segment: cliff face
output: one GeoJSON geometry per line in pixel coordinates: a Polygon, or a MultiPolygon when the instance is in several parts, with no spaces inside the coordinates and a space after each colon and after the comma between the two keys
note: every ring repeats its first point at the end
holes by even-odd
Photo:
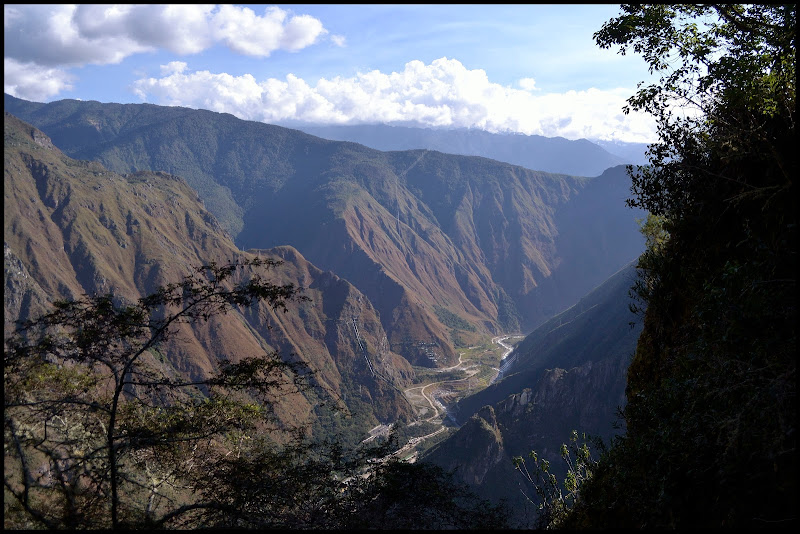
{"type": "MultiPolygon", "coordinates": [[[[390,350],[378,316],[369,299],[346,280],[314,266],[292,247],[241,252],[183,179],[164,173],[142,172],[122,175],[108,171],[99,163],[74,160],[61,153],[43,133],[6,113],[4,124],[4,316],[7,333],[16,321],[42,312],[54,299],[77,298],[84,294],[114,294],[117,298],[134,300],[188,274],[190,269],[213,261],[220,265],[259,256],[282,260],[282,265],[263,274],[276,284],[292,283],[304,289],[311,301],[291,304],[289,313],[278,313],[264,305],[234,311],[201,324],[183,327],[177,341],[165,347],[167,358],[175,372],[188,376],[202,376],[214,371],[220,358],[236,359],[278,349],[285,357],[302,359],[315,371],[318,382],[360,414],[359,424],[364,426],[405,417],[411,412],[399,389],[413,374],[408,362],[390,350]]],[[[317,398],[287,397],[277,411],[288,422],[314,422],[317,398]]]]}

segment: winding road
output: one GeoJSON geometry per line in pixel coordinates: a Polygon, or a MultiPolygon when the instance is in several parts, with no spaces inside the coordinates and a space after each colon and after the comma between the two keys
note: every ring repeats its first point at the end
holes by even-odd
{"type": "MultiPolygon", "coordinates": [[[[396,457],[405,455],[408,451],[413,450],[418,443],[444,432],[447,428],[444,424],[444,419],[449,418],[456,424],[456,420],[448,412],[446,407],[437,399],[435,394],[439,386],[446,384],[452,384],[470,379],[479,372],[478,364],[465,364],[462,359],[463,353],[459,353],[459,362],[451,367],[436,369],[437,373],[459,370],[466,372],[468,376],[458,379],[437,381],[418,386],[407,388],[404,393],[411,404],[418,409],[417,415],[421,417],[428,413],[428,407],[419,405],[426,404],[434,414],[427,417],[419,419],[410,425],[426,422],[433,422],[439,418],[439,427],[432,433],[410,439],[405,445],[387,457],[396,457]]],[[[509,345],[504,341],[519,335],[501,335],[493,338],[492,343],[499,345],[504,349],[500,362],[502,363],[513,350],[513,346],[509,345]]],[[[388,435],[391,429],[391,425],[382,425],[373,428],[364,442],[368,442],[381,435],[388,435]]],[[[500,372],[498,368],[494,368],[498,373],[490,382],[495,382],[500,372]]],[[[417,454],[413,454],[408,460],[413,462],[417,454]]]]}
{"type": "MultiPolygon", "coordinates": [[[[405,393],[411,404],[419,408],[418,416],[425,416],[429,412],[425,406],[420,407],[420,404],[427,404],[433,413],[420,421],[431,422],[438,418],[443,419],[449,417],[455,422],[451,415],[447,411],[446,407],[436,398],[436,392],[439,386],[446,384],[453,384],[470,379],[479,372],[477,364],[465,364],[462,359],[463,353],[459,353],[459,361],[456,365],[446,368],[437,369],[436,372],[443,372],[461,370],[467,373],[466,377],[453,380],[443,380],[405,389],[405,393]],[[421,395],[423,402],[419,402],[421,395]]],[[[501,335],[493,338],[492,343],[499,345],[504,349],[501,359],[501,364],[513,350],[513,346],[509,345],[505,341],[517,335],[501,335]]],[[[495,381],[500,372],[499,368],[493,368],[498,374],[492,379],[490,383],[495,381]]]]}

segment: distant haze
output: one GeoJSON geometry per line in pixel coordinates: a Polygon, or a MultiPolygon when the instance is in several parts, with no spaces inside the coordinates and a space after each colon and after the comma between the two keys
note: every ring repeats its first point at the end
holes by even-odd
{"type": "Polygon", "coordinates": [[[476,129],[435,129],[371,124],[367,125],[339,126],[334,125],[324,126],[314,125],[294,126],[300,130],[326,139],[355,142],[379,150],[408,150],[421,148],[454,154],[480,156],[522,166],[534,170],[583,176],[596,176],[611,167],[623,164],[645,164],[646,144],[580,140],[568,140],[561,137],[553,138],[535,135],[509,134],[496,134],[476,129]]]}

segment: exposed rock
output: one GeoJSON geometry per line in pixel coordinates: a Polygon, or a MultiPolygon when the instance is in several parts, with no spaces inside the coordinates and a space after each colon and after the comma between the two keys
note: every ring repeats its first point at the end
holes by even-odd
{"type": "MultiPolygon", "coordinates": [[[[372,400],[369,424],[407,417],[411,412],[400,390],[414,374],[408,362],[390,350],[377,313],[368,298],[346,280],[312,265],[293,247],[249,252],[240,251],[212,215],[196,202],[196,194],[183,180],[165,173],[138,173],[124,177],[109,172],[97,163],[72,160],[46,142],[44,134],[31,135],[31,127],[7,113],[5,117],[4,304],[6,331],[18,319],[30,318],[56,299],[111,293],[120,299],[132,301],[188,274],[190,269],[213,261],[220,265],[261,255],[283,261],[282,265],[264,274],[274,283],[303,287],[311,302],[291,304],[289,313],[279,313],[262,303],[247,310],[236,310],[203,324],[183,325],[175,340],[163,348],[172,368],[187,377],[204,377],[215,370],[220,358],[236,359],[278,349],[286,358],[300,358],[318,373],[314,377],[339,399],[353,396],[346,388],[364,389],[372,400]],[[350,327],[353,317],[358,320],[358,341],[350,327]],[[382,378],[370,371],[369,364],[381,370],[382,378]]],[[[283,421],[294,424],[313,420],[314,403],[299,396],[286,396],[277,408],[283,421]]]]}

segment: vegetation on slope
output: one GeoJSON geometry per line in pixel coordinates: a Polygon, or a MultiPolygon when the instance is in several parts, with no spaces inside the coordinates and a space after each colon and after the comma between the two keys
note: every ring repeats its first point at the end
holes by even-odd
{"type": "Polygon", "coordinates": [[[289,429],[275,417],[275,403],[284,396],[314,383],[307,366],[286,363],[277,352],[231,361],[221,360],[218,372],[204,379],[181,376],[163,364],[160,352],[181,323],[203,323],[215,316],[262,301],[286,312],[286,302],[302,298],[294,287],[276,285],[253,273],[241,283],[232,282],[238,272],[277,264],[256,259],[242,264],[202,266],[178,283],[165,285],[135,302],[121,302],[111,294],[56,302],[50,312],[26,322],[4,344],[4,527],[13,528],[87,529],[238,528],[269,529],[438,528],[501,528],[506,525],[502,510],[479,500],[434,467],[397,462],[386,457],[396,444],[344,452],[338,443],[328,447],[302,439],[305,428],[289,429]]]}
{"type": "Polygon", "coordinates": [[[277,314],[270,308],[258,304],[249,310],[235,310],[225,318],[213,318],[204,325],[183,325],[181,334],[161,350],[165,363],[184,375],[199,379],[213,372],[220,354],[250,355],[266,350],[278,350],[288,358],[298,358],[318,371],[314,379],[350,407],[349,416],[323,418],[325,393],[308,391],[308,398],[285,396],[276,406],[284,423],[296,424],[301,420],[314,421],[313,435],[322,439],[335,435],[348,443],[358,443],[366,430],[378,424],[410,416],[411,409],[399,388],[413,377],[413,370],[406,360],[386,348],[386,335],[369,300],[348,282],[311,264],[292,247],[247,252],[239,251],[211,214],[197,201],[197,193],[178,177],[162,173],[141,172],[122,176],[109,171],[98,163],[74,160],[61,153],[42,132],[7,113],[5,117],[4,304],[6,335],[12,330],[17,320],[30,319],[48,310],[53,300],[78,298],[82,295],[113,294],[116,299],[136,300],[165,284],[177,282],[194,266],[213,261],[224,263],[269,258],[282,262],[271,273],[275,283],[300,285],[311,300],[293,304],[290,314],[277,314]],[[353,330],[352,317],[358,316],[358,341],[353,330]],[[372,365],[384,378],[372,374],[372,365]],[[363,351],[370,354],[368,364],[363,351]]]}
{"type": "Polygon", "coordinates": [[[63,155],[42,132],[6,113],[4,124],[5,219],[4,460],[4,527],[14,529],[143,528],[489,528],[505,526],[501,510],[481,502],[434,467],[378,461],[394,448],[352,448],[377,420],[392,421],[410,410],[396,386],[373,376],[364,360],[366,348],[374,371],[404,384],[414,374],[407,362],[381,346],[385,336],[370,302],[347,281],[310,264],[292,247],[245,253],[237,249],[182,179],[163,173],[114,174],[96,162],[76,161],[63,155]],[[191,262],[211,257],[234,263],[191,269],[191,262]],[[358,340],[349,331],[354,314],[359,317],[358,340]],[[268,277],[259,278],[258,267],[268,267],[268,277]],[[21,328],[9,336],[17,320],[22,320],[21,328]]]}
{"type": "Polygon", "coordinates": [[[632,108],[648,111],[658,119],[660,142],[650,147],[650,166],[631,171],[634,185],[631,203],[651,212],[649,248],[638,262],[642,276],[635,289],[646,305],[643,330],[628,375],[625,435],[615,441],[582,491],[580,501],[562,526],[658,528],[705,527],[786,527],[797,524],[796,339],[797,208],[794,181],[797,174],[796,95],[796,5],[649,5],[623,5],[623,14],[605,24],[595,37],[602,47],[618,46],[641,53],[653,70],[664,74],[659,84],[644,88],[629,100],[632,108]],[[675,103],[697,106],[698,115],[673,113],[675,103]]]}

